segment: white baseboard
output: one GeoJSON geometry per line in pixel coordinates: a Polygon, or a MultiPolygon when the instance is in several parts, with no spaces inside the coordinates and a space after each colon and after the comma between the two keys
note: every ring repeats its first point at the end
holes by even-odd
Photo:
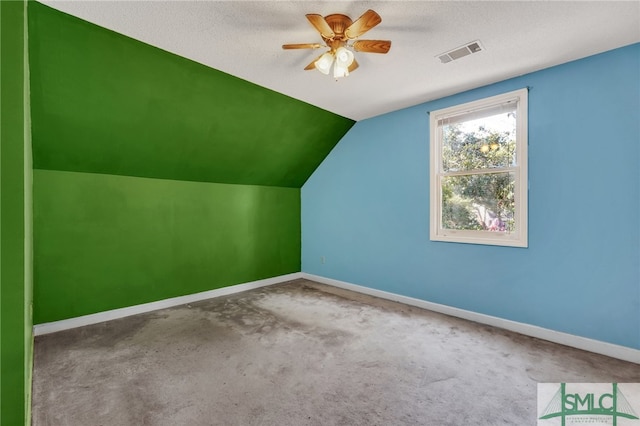
{"type": "Polygon", "coordinates": [[[97,313],[63,320],[35,325],[33,329],[34,336],[42,335],[102,322],[171,307],[236,293],[293,280],[302,278],[302,274],[299,272],[284,275],[240,284],[207,291],[176,297],[153,302],[121,308],[97,313]]]}
{"type": "Polygon", "coordinates": [[[33,335],[37,336],[148,312],[222,296],[302,278],[337,287],[409,305],[444,314],[516,332],[525,335],[623,360],[640,364],[640,350],[569,334],[524,323],[517,322],[427,301],[370,288],[346,282],[307,273],[298,272],[289,274],[221,288],[183,296],[122,308],[97,313],[53,322],[38,324],[33,327],[33,335]]]}
{"type": "Polygon", "coordinates": [[[324,277],[301,272],[302,278],[333,286],[405,304],[448,315],[516,332],[525,335],[572,347],[608,356],[614,358],[640,364],[640,350],[591,339],[523,323],[517,322],[427,301],[383,291],[324,277]]]}

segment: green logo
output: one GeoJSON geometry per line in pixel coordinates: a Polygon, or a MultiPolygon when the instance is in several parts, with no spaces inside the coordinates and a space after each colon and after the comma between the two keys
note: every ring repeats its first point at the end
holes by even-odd
{"type": "MultiPolygon", "coordinates": [[[[604,420],[602,416],[610,418],[612,426],[617,426],[619,418],[638,420],[638,416],[616,382],[611,384],[611,392],[583,392],[568,392],[566,383],[561,383],[559,388],[545,408],[538,420],[543,420],[555,418],[560,418],[562,426],[566,426],[566,418],[574,416],[581,416],[572,418],[572,423],[592,423],[598,419],[604,420]]],[[[583,384],[583,388],[590,384],[583,384]]]]}

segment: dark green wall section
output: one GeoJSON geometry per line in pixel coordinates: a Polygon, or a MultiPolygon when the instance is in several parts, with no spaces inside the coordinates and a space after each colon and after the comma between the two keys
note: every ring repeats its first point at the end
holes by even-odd
{"type": "Polygon", "coordinates": [[[78,316],[300,271],[300,189],[177,181],[70,172],[34,170],[35,294],[34,323],[41,323],[78,316]]]}
{"type": "Polygon", "coordinates": [[[300,271],[300,187],[349,128],[352,121],[70,16],[35,2],[28,2],[34,182],[34,323],[42,323],[184,295],[300,271]]]}
{"type": "Polygon", "coordinates": [[[353,121],[204,66],[67,15],[35,2],[29,2],[29,14],[34,168],[76,171],[182,180],[294,187],[300,187],[351,126],[353,121]]]}
{"type": "Polygon", "coordinates": [[[29,145],[28,116],[25,112],[28,107],[28,98],[25,93],[27,81],[25,74],[25,1],[0,1],[0,204],[0,421],[1,425],[23,425],[29,423],[30,378],[32,346],[31,293],[31,226],[29,222],[31,207],[29,145]]]}

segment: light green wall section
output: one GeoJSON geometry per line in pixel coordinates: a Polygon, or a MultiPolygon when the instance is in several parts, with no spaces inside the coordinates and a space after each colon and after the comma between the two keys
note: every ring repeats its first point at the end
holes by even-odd
{"type": "Polygon", "coordinates": [[[29,415],[31,356],[32,351],[31,290],[31,255],[32,239],[30,221],[31,211],[30,174],[30,149],[27,86],[25,44],[25,16],[26,6],[24,1],[1,1],[0,7],[0,215],[0,425],[22,425],[30,423],[29,415]]]}
{"type": "Polygon", "coordinates": [[[45,170],[34,170],[35,292],[34,323],[43,323],[188,294],[300,271],[300,189],[193,182],[45,170]]]}
{"type": "Polygon", "coordinates": [[[39,169],[75,171],[193,181],[291,187],[300,187],[354,122],[348,119],[70,16],[35,2],[30,2],[29,13],[33,122],[34,166],[39,169]]]}
{"type": "Polygon", "coordinates": [[[24,250],[25,256],[24,268],[25,280],[24,296],[25,300],[24,318],[25,324],[25,359],[26,417],[26,423],[31,424],[32,393],[33,351],[34,338],[33,333],[33,175],[31,122],[30,81],[28,42],[28,3],[25,1],[24,32],[25,41],[23,45],[24,59],[24,115],[25,119],[24,132],[24,190],[25,244],[24,250]]]}

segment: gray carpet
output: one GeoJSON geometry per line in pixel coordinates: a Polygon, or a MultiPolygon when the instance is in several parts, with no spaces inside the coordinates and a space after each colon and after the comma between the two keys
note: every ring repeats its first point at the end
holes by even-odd
{"type": "Polygon", "coordinates": [[[33,425],[54,425],[244,425],[434,425],[536,425],[536,382],[640,382],[640,366],[482,325],[298,279],[292,282],[35,338],[33,388],[33,425]]]}

